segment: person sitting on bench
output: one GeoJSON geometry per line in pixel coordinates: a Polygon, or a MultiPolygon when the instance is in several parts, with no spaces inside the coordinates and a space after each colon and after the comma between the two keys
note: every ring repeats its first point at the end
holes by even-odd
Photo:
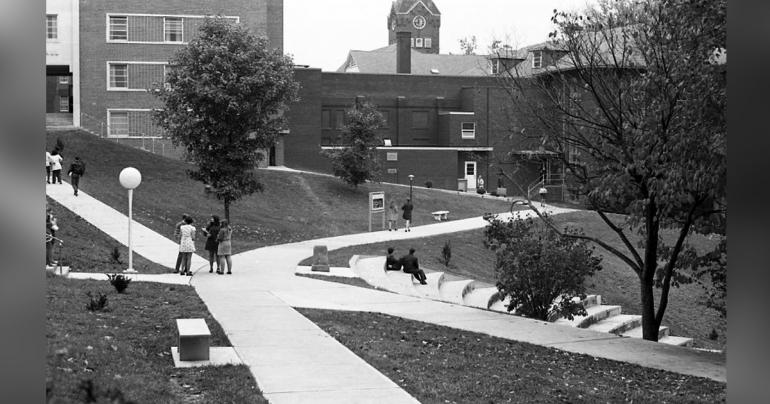
{"type": "Polygon", "coordinates": [[[427,284],[426,280],[427,278],[423,270],[419,269],[419,265],[417,257],[414,255],[415,249],[410,247],[409,254],[404,256],[400,259],[403,270],[406,273],[412,274],[414,276],[419,280],[421,284],[425,285],[427,284]]]}
{"type": "Polygon", "coordinates": [[[401,268],[401,264],[398,258],[396,258],[394,254],[394,248],[390,246],[387,250],[388,254],[386,258],[385,267],[385,271],[399,271],[401,268]]]}

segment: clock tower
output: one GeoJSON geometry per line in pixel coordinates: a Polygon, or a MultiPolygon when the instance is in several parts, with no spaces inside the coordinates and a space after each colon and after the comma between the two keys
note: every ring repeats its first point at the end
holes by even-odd
{"type": "Polygon", "coordinates": [[[396,43],[396,32],[411,32],[411,48],[421,52],[438,54],[440,42],[439,38],[440,20],[440,13],[432,0],[394,0],[387,20],[388,30],[389,45],[396,43]]]}

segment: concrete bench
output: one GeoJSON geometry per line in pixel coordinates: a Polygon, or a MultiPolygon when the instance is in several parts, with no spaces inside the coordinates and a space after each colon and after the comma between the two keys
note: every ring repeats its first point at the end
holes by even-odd
{"type": "Polygon", "coordinates": [[[444,221],[448,220],[449,211],[445,210],[440,210],[442,211],[436,211],[431,213],[433,216],[435,220],[440,221],[444,220],[444,221]]]}
{"type": "Polygon", "coordinates": [[[209,351],[211,335],[208,327],[204,319],[176,319],[179,335],[179,361],[194,361],[209,360],[209,351]]]}

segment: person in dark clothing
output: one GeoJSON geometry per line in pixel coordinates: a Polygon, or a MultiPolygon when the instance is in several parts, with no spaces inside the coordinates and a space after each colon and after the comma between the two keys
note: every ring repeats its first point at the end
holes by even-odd
{"type": "MultiPolygon", "coordinates": [[[[185,224],[185,221],[188,217],[187,213],[182,215],[182,220],[175,225],[174,236],[175,239],[178,243],[180,240],[180,230],[181,226],[185,224]]],[[[179,273],[179,269],[182,262],[183,254],[182,252],[178,252],[177,260],[176,260],[174,273],[179,273]]]]}
{"type": "Polygon", "coordinates": [[[220,229],[220,218],[216,215],[212,215],[211,219],[207,226],[203,230],[204,235],[207,237],[205,245],[205,249],[209,252],[210,273],[213,273],[213,265],[216,261],[218,274],[220,271],[220,263],[217,255],[218,245],[217,237],[220,229]]]}
{"type": "Polygon", "coordinates": [[[411,199],[407,199],[406,203],[402,206],[403,214],[402,216],[405,221],[405,232],[407,232],[411,231],[410,226],[411,225],[412,213],[414,207],[411,201],[411,199]]]}
{"type": "Polygon", "coordinates": [[[70,166],[68,173],[71,179],[71,184],[73,188],[75,196],[78,196],[79,182],[80,177],[84,175],[85,169],[85,164],[80,158],[76,156],[70,166]]]}
{"type": "Polygon", "coordinates": [[[401,269],[401,265],[399,259],[395,257],[394,252],[394,248],[390,246],[387,250],[388,254],[386,258],[385,267],[385,271],[398,271],[401,269]]]}
{"type": "Polygon", "coordinates": [[[423,270],[419,269],[419,265],[417,257],[414,255],[415,251],[414,247],[409,249],[409,254],[404,256],[400,259],[402,268],[405,273],[411,274],[419,280],[421,284],[425,285],[427,284],[426,280],[427,278],[423,270]]]}

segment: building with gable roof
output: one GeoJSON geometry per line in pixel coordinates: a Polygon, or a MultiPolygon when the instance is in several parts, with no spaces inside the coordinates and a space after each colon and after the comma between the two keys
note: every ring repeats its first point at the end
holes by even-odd
{"type": "Polygon", "coordinates": [[[411,39],[410,43],[411,47],[421,53],[438,54],[440,47],[440,36],[441,14],[432,0],[394,0],[387,19],[388,37],[388,42],[390,46],[396,43],[397,32],[409,32],[411,39]]]}

